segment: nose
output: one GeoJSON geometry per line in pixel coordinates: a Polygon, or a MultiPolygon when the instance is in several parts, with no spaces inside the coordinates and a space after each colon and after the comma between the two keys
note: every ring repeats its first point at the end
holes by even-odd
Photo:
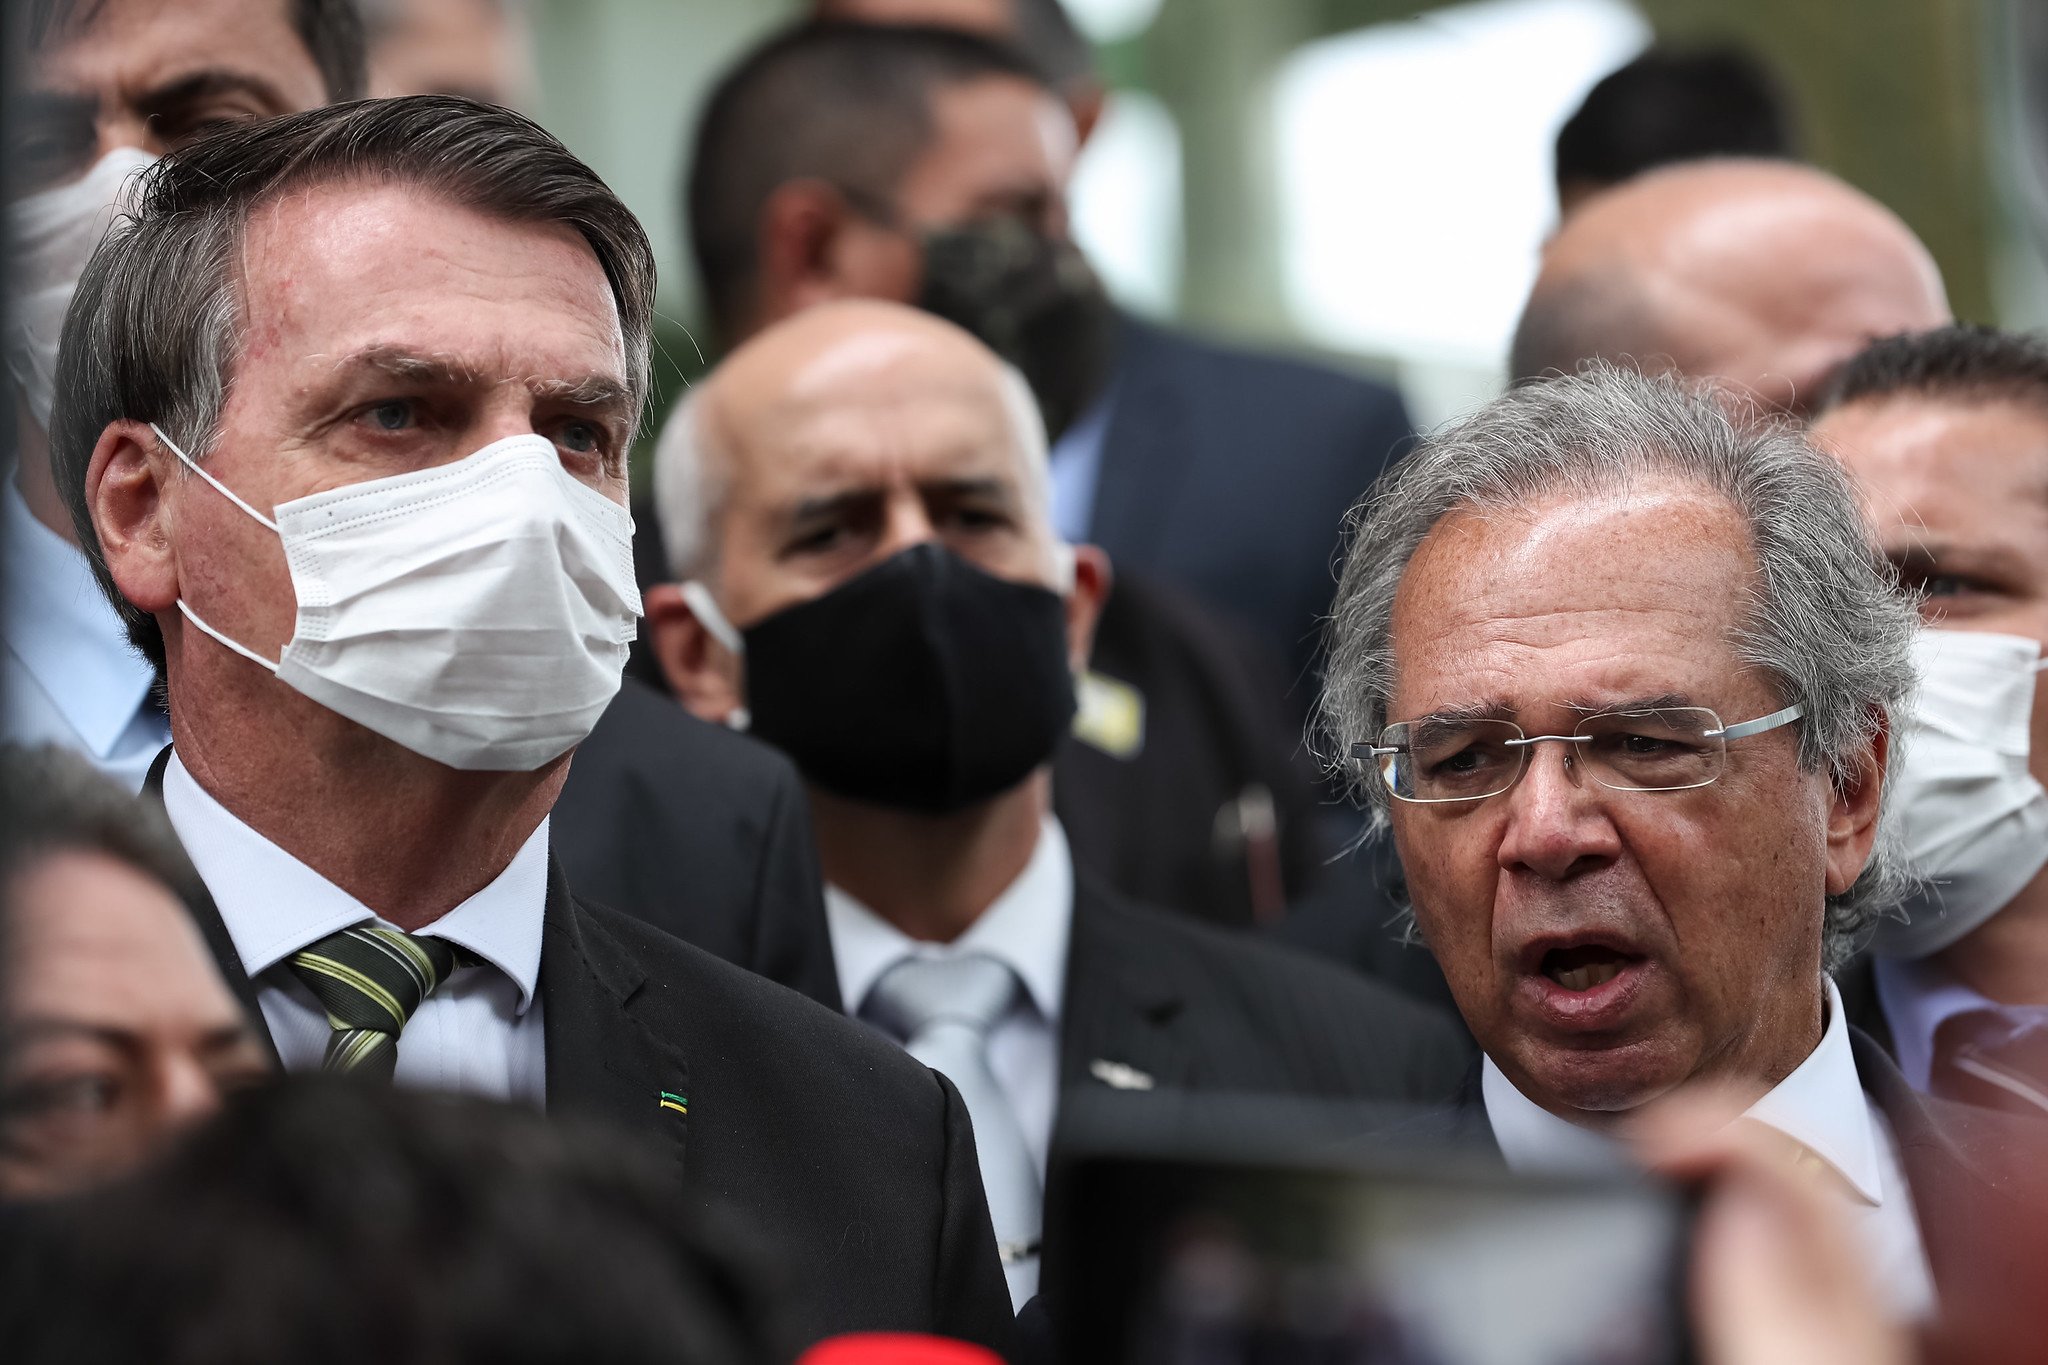
{"type": "Polygon", "coordinates": [[[892,557],[919,544],[939,539],[937,527],[923,499],[913,492],[906,495],[891,495],[886,508],[878,554],[880,560],[892,557]]]}
{"type": "Polygon", "coordinates": [[[220,1107],[222,1097],[219,1086],[210,1070],[194,1055],[179,1053],[165,1059],[160,1092],[159,1122],[167,1130],[182,1128],[209,1116],[220,1107]]]}
{"type": "Polygon", "coordinates": [[[1601,787],[1586,780],[1578,744],[1554,738],[1529,745],[1528,766],[1518,784],[1500,798],[1508,804],[1508,820],[1496,855],[1503,870],[1529,872],[1549,880],[1561,881],[1611,861],[1620,854],[1620,838],[1604,807],[1601,787]]]}

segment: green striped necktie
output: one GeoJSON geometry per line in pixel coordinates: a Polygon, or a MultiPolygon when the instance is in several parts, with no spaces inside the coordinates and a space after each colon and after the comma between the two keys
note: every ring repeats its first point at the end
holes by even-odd
{"type": "Polygon", "coordinates": [[[399,1035],[415,1011],[458,968],[478,961],[472,954],[438,938],[413,936],[365,922],[343,930],[294,953],[288,961],[293,973],[309,987],[326,1012],[333,1030],[326,1046],[322,1069],[389,1081],[395,1072],[399,1035]]]}

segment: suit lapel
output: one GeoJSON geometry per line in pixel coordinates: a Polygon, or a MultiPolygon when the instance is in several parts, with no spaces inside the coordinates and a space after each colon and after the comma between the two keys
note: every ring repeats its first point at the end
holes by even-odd
{"type": "Polygon", "coordinates": [[[1158,954],[1120,934],[1117,907],[1080,875],[1076,878],[1060,1042],[1062,1087],[1086,1086],[1119,1089],[1178,1089],[1195,1080],[1195,1053],[1185,1029],[1186,993],[1158,954]]]}
{"type": "Polygon", "coordinates": [[[1110,419],[1105,429],[1089,537],[1118,560],[1137,565],[1155,559],[1169,517],[1165,513],[1190,463],[1181,425],[1182,414],[1160,367],[1166,339],[1142,324],[1126,319],[1112,395],[1110,419]]]}
{"type": "Polygon", "coordinates": [[[1998,1182],[1993,1175],[1975,1171],[1970,1159],[1951,1139],[1927,1098],[1915,1091],[1874,1040],[1852,1026],[1849,1035],[1860,1084],[1884,1116],[1896,1142],[1928,1261],[1939,1288],[1945,1275],[1982,1259],[1984,1228],[1976,1221],[1985,1213],[1986,1197],[1998,1182]]]}
{"type": "Polygon", "coordinates": [[[548,1111],[586,1116],[653,1140],[674,1154],[679,1173],[685,1157],[690,1089],[687,1063],[670,1030],[656,1031],[645,1018],[650,1005],[648,978],[622,944],[572,898],[559,865],[551,857],[540,975],[546,1053],[545,1066],[548,1111]]]}
{"type": "MultiPolygon", "coordinates": [[[[197,894],[189,899],[188,908],[227,985],[238,1001],[276,1066],[281,1070],[282,1063],[261,1008],[258,987],[245,969],[229,932],[214,900],[194,876],[197,894]]],[[[173,748],[166,746],[159,754],[146,774],[141,796],[161,807],[163,798],[163,782],[173,748]]]]}

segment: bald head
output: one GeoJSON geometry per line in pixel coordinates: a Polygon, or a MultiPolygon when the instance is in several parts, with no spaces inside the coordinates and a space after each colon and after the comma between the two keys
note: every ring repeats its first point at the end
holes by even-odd
{"type": "Polygon", "coordinates": [[[1833,369],[1875,337],[1940,326],[1950,317],[1938,269],[1923,245],[1894,213],[1826,172],[1786,161],[1699,161],[1652,172],[1597,197],[1569,218],[1546,249],[1539,277],[1516,331],[1510,362],[1512,377],[1522,381],[1598,358],[1731,382],[1776,407],[1803,411],[1833,369]]]}
{"type": "MultiPolygon", "coordinates": [[[[793,536],[824,531],[821,519],[839,513],[854,520],[831,531],[848,539],[909,535],[919,528],[855,522],[885,507],[854,505],[888,485],[977,487],[1005,505],[1020,540],[1051,558],[1045,435],[1032,396],[1022,377],[967,332],[918,309],[881,301],[855,300],[815,306],[754,336],[696,387],[662,433],[656,452],[655,495],[671,568],[678,579],[719,580],[733,555],[784,555],[793,536]],[[744,517],[749,523],[737,546],[728,535],[729,523],[744,517]]],[[[966,512],[950,505],[929,517],[966,512]]]]}

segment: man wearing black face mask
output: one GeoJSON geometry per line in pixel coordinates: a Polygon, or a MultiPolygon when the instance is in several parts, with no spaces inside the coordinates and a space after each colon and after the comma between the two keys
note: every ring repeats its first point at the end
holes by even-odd
{"type": "Polygon", "coordinates": [[[655,654],[683,702],[700,718],[743,726],[786,751],[806,777],[819,841],[835,961],[845,1006],[954,1079],[968,1099],[997,1233],[1019,1303],[1035,1287],[1039,1197],[1057,1095],[1072,1086],[1222,1090],[1368,1100],[1419,1100],[1453,1082],[1466,1054],[1448,1022],[1373,985],[1308,960],[1120,902],[1076,874],[1061,824],[1049,812],[1049,760],[1075,706],[1072,682],[1109,581],[1100,550],[1060,543],[1049,524],[1043,429],[1022,378],[958,328],[901,305],[845,301],[808,310],[743,345],[699,388],[662,437],[655,492],[677,580],[645,595],[655,654]]]}

